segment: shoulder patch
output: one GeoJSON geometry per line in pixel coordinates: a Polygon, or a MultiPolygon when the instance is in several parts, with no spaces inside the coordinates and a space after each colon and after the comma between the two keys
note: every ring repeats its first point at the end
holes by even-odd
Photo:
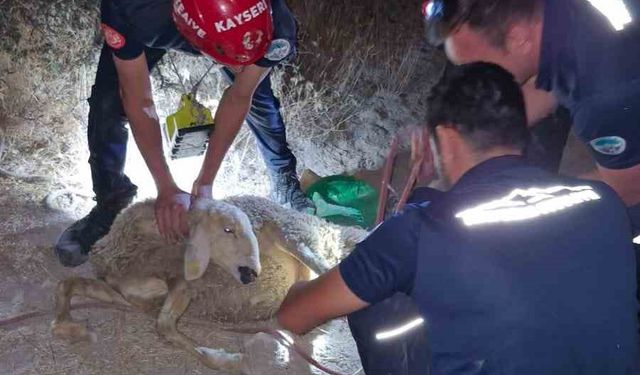
{"type": "Polygon", "coordinates": [[[591,147],[601,154],[614,156],[622,154],[627,148],[627,143],[625,139],[621,137],[617,136],[609,136],[595,139],[590,142],[591,147]]]}
{"type": "Polygon", "coordinates": [[[290,54],[291,50],[291,45],[289,41],[285,39],[276,39],[272,41],[272,42],[265,56],[269,60],[274,61],[278,61],[282,60],[290,54]]]}
{"type": "Polygon", "coordinates": [[[102,22],[101,29],[106,43],[112,48],[118,50],[125,46],[126,41],[123,35],[111,27],[103,23],[102,22]]]}

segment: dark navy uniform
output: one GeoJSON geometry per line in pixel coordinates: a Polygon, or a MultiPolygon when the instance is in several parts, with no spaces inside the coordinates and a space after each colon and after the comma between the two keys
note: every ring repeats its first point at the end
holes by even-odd
{"type": "MultiPolygon", "coordinates": [[[[119,83],[112,55],[125,60],[137,58],[144,52],[150,70],[159,62],[167,50],[176,50],[196,55],[200,54],[178,32],[172,19],[172,0],[103,0],[101,5],[102,27],[106,41],[101,54],[95,84],[92,89],[88,129],[91,168],[94,188],[98,201],[121,200],[136,193],[136,188],[123,173],[128,133],[125,127],[124,112],[119,94],[119,83]]],[[[257,139],[259,148],[270,172],[279,173],[295,171],[296,160],[287,145],[284,125],[280,111],[280,103],[273,93],[270,78],[266,77],[255,92],[247,122],[257,139]]],[[[264,67],[273,67],[296,52],[296,26],[294,18],[283,0],[271,0],[274,25],[274,41],[268,53],[255,64],[264,67]]],[[[231,71],[224,69],[225,75],[231,82],[234,78],[231,71]]]]}
{"type": "Polygon", "coordinates": [[[591,149],[595,158],[601,166],[611,169],[624,169],[640,164],[640,47],[640,3],[636,0],[624,0],[633,20],[618,32],[609,20],[586,0],[555,0],[546,1],[540,66],[537,82],[539,88],[553,92],[563,106],[568,107],[574,117],[574,131],[591,149]]]}
{"type": "MultiPolygon", "coordinates": [[[[560,102],[570,110],[574,121],[574,131],[580,139],[588,145],[599,165],[609,169],[626,169],[640,164],[640,3],[636,0],[623,0],[632,20],[621,30],[616,30],[611,22],[596,8],[587,1],[579,0],[554,0],[545,2],[545,8],[541,58],[537,83],[538,88],[553,92],[560,102]]],[[[636,235],[640,235],[640,203],[628,209],[634,225],[636,235]]],[[[614,7],[607,5],[610,10],[614,7]]]]}
{"type": "Polygon", "coordinates": [[[631,244],[631,229],[624,204],[610,188],[602,183],[561,177],[528,165],[520,157],[506,156],[488,160],[466,173],[449,192],[425,195],[421,190],[419,199],[427,199],[381,225],[340,264],[339,269],[348,287],[371,307],[350,316],[350,325],[359,346],[366,374],[434,374],[603,375],[632,375],[637,351],[638,331],[634,250],[631,244]],[[382,342],[374,337],[378,333],[420,316],[425,319],[425,324],[401,336],[382,342]],[[398,293],[409,296],[414,305],[407,304],[398,293]]]}

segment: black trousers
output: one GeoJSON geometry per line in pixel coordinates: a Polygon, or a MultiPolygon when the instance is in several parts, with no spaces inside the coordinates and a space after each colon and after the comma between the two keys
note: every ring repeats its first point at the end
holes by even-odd
{"type": "MultiPolygon", "coordinates": [[[[134,195],[137,189],[124,172],[128,137],[127,122],[119,93],[119,85],[116,68],[109,48],[105,45],[101,51],[96,77],[89,101],[88,141],[90,153],[89,163],[91,168],[93,186],[98,202],[116,200],[134,195]]],[[[295,171],[296,160],[287,144],[285,127],[280,111],[280,104],[272,91],[270,75],[256,88],[247,122],[256,137],[259,148],[269,171],[275,173],[295,171]]],[[[165,50],[146,48],[145,52],[149,70],[153,69],[165,54],[165,50]]],[[[225,76],[232,82],[234,78],[232,73],[225,69],[225,76]]]]}

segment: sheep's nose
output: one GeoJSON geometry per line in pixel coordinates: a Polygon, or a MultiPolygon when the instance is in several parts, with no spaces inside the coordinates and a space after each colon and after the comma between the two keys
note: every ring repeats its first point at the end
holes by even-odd
{"type": "Polygon", "coordinates": [[[256,271],[248,267],[239,267],[238,270],[240,274],[240,278],[243,284],[248,284],[256,280],[257,276],[258,276],[256,271]]]}

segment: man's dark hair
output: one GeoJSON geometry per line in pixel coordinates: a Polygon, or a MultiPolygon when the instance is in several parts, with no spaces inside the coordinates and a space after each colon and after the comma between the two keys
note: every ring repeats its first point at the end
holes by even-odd
{"type": "Polygon", "coordinates": [[[530,139],[522,90],[509,72],[495,64],[480,62],[457,66],[449,65],[438,83],[433,87],[427,100],[427,123],[433,135],[437,126],[451,126],[460,132],[465,139],[473,145],[476,151],[484,151],[500,146],[524,150],[530,139]]]}
{"type": "Polygon", "coordinates": [[[504,48],[508,30],[513,23],[524,20],[531,20],[542,8],[542,0],[432,0],[431,14],[427,16],[427,32],[429,41],[435,45],[441,45],[448,35],[466,22],[470,27],[483,33],[496,48],[504,48]]]}

